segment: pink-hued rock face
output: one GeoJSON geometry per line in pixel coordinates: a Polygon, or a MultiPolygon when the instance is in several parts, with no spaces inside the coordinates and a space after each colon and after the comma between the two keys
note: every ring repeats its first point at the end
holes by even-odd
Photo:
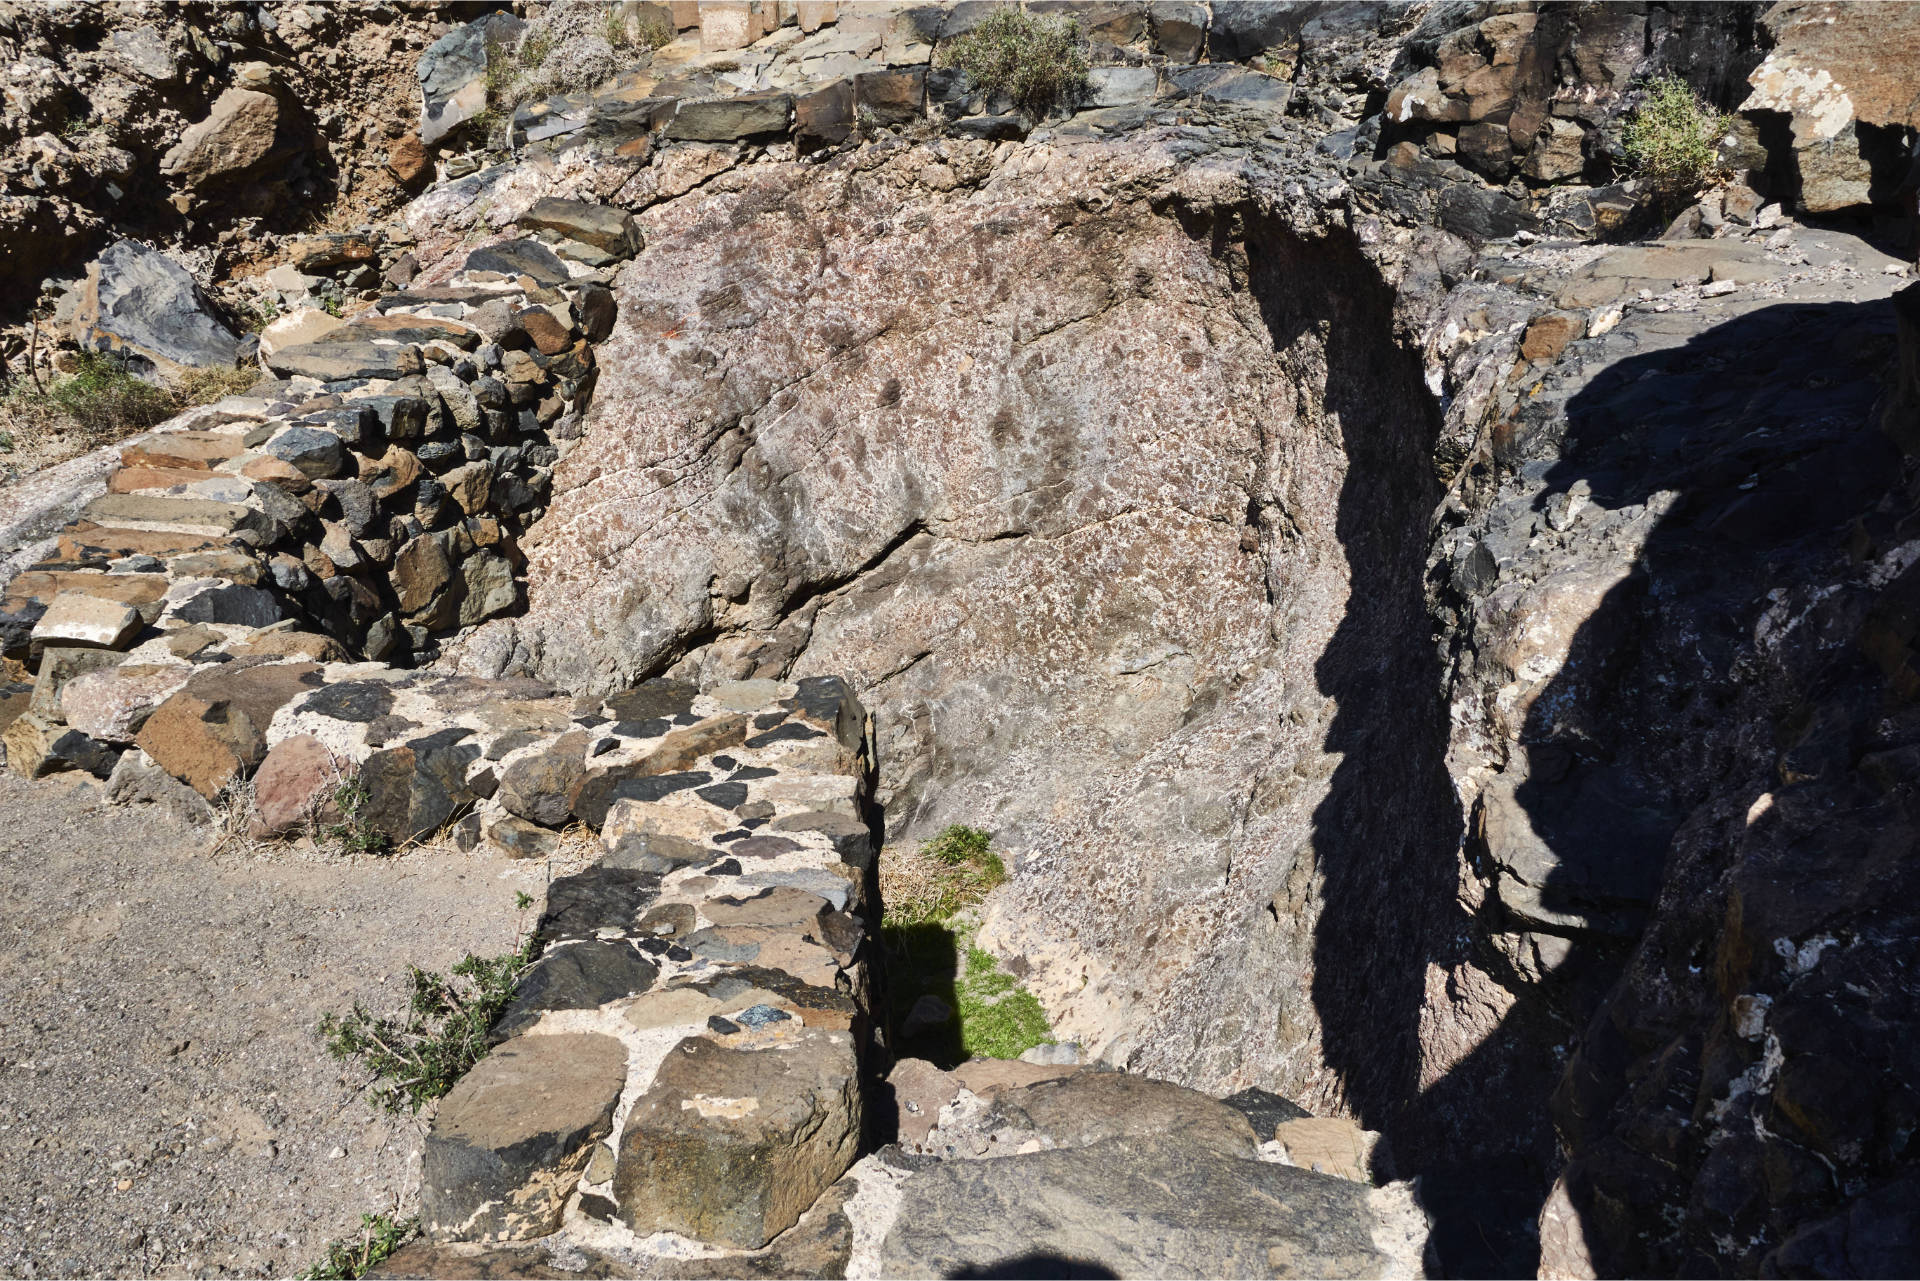
{"type": "MultiPolygon", "coordinates": [[[[693,681],[845,673],[876,713],[878,788],[891,832],[908,837],[953,820],[986,825],[1019,856],[1048,860],[1046,875],[1016,878],[988,926],[1002,952],[1030,956],[1060,1033],[1108,1050],[1132,1027],[1187,1080],[1224,1083],[1238,1071],[1299,1070],[1284,1088],[1303,1086],[1314,1015],[1300,983],[1315,908],[1305,899],[1277,931],[1248,930],[1286,888],[1331,771],[1323,746],[1332,709],[1315,673],[1348,601],[1348,537],[1417,581],[1433,425],[1413,357],[1393,348],[1387,291],[1351,236],[1281,212],[1231,165],[1183,167],[1166,147],[1134,137],[1125,145],[1028,146],[998,168],[987,144],[945,143],[936,188],[921,181],[933,154],[909,147],[868,167],[756,165],[643,213],[646,250],[617,280],[620,309],[583,439],[558,466],[550,512],[528,537],[530,614],[467,642],[462,661],[490,675],[515,662],[572,689],[613,689],[669,666],[693,681]],[[1368,504],[1379,529],[1340,530],[1346,451],[1356,441],[1393,459],[1368,504]]],[[[1423,629],[1416,597],[1396,593],[1376,626],[1423,629]]]]}

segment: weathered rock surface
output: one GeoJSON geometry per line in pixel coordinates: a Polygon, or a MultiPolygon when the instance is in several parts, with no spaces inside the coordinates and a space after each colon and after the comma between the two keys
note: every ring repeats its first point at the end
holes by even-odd
{"type": "Polygon", "coordinates": [[[791,1225],[853,1162],[860,1134],[861,1102],[851,1034],[824,1030],[810,1030],[793,1042],[761,1050],[734,1050],[704,1039],[684,1040],[668,1054],[648,1091],[637,1100],[623,1130],[615,1183],[622,1219],[640,1235],[666,1230],[735,1248],[758,1249],[791,1225]]]}
{"type": "Polygon", "coordinates": [[[1920,16],[1904,6],[1881,11],[1821,0],[1771,6],[1764,19],[1773,46],[1748,77],[1753,89],[1741,106],[1743,112],[1779,113],[1788,117],[1792,140],[1791,158],[1799,206],[1809,213],[1827,213],[1871,203],[1880,185],[1882,200],[1906,179],[1910,160],[1888,132],[1920,125],[1920,103],[1908,78],[1896,70],[1920,53],[1920,16]]]}
{"type": "Polygon", "coordinates": [[[164,255],[128,239],[115,242],[88,267],[71,323],[72,337],[84,348],[119,353],[147,369],[171,374],[183,368],[229,367],[234,363],[237,339],[218,318],[191,275],[164,255]]]}
{"type": "Polygon", "coordinates": [[[215,100],[210,116],[188,128],[174,147],[161,159],[160,171],[190,188],[199,188],[254,168],[274,155],[282,125],[282,104],[271,94],[235,86],[215,100]]]}
{"type": "Polygon", "coordinates": [[[426,1231],[435,1236],[489,1236],[508,1241],[546,1235],[557,1227],[562,1208],[592,1144],[608,1133],[626,1071],[626,1049],[617,1039],[597,1034],[560,1034],[516,1039],[495,1049],[458,1083],[439,1106],[422,1157],[421,1211],[426,1231]]]}
{"type": "Polygon", "coordinates": [[[1306,1277],[1422,1277],[1426,1223],[1407,1185],[1378,1189],[1280,1165],[1228,1157],[1166,1137],[1107,1139],[1086,1147],[974,1161],[947,1161],[909,1178],[902,1188],[897,1214],[880,1250],[881,1271],[888,1276],[1039,1275],[1306,1277]]]}

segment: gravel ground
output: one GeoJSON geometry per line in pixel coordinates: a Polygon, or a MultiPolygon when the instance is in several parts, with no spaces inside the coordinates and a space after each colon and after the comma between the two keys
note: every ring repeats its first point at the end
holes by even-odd
{"type": "Polygon", "coordinates": [[[379,1113],[362,1091],[367,1078],[326,1058],[314,1030],[320,1014],[360,999],[382,1010],[399,1007],[408,963],[442,970],[465,952],[503,953],[537,912],[548,868],[436,848],[387,859],[334,857],[300,846],[213,851],[210,835],[142,808],[107,807],[89,783],[27,782],[0,773],[0,1277],[289,1275],[312,1265],[326,1240],[353,1232],[363,1211],[412,1210],[425,1117],[379,1113]],[[513,907],[522,889],[537,900],[526,912],[513,907]]]}

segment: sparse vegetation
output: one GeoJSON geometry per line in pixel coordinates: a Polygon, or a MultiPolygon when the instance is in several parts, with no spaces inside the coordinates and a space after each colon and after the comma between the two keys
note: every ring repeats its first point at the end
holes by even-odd
{"type": "Polygon", "coordinates": [[[17,381],[4,406],[7,414],[58,429],[60,418],[99,444],[157,425],[178,411],[179,401],[166,389],[138,378],[120,361],[101,353],[81,352],[74,371],[38,387],[17,381]]]}
{"type": "Polygon", "coordinates": [[[1036,119],[1082,92],[1089,66],[1075,20],[1050,18],[1011,8],[994,9],[978,26],[949,42],[942,51],[942,65],[960,67],[977,87],[989,93],[1005,92],[1023,112],[1036,119]]]}
{"type": "Polygon", "coordinates": [[[341,817],[341,821],[324,827],[320,835],[337,843],[344,852],[361,854],[379,854],[389,852],[392,844],[388,836],[368,823],[363,812],[372,797],[356,774],[342,777],[332,791],[332,800],[341,817]]]}
{"type": "Polygon", "coordinates": [[[904,1049],[948,1066],[974,1056],[1011,1058],[1052,1036],[1038,1000],[972,940],[977,925],[971,913],[992,889],[1008,880],[1005,866],[983,830],[953,824],[911,851],[889,851],[881,860],[881,890],[885,908],[882,933],[892,987],[892,1020],[899,1045],[901,1024],[920,997],[934,995],[954,1012],[946,1027],[916,1034],[904,1049]]]}
{"type": "Polygon", "coordinates": [[[554,47],[553,37],[546,29],[537,26],[527,32],[518,46],[516,59],[520,70],[526,72],[536,71],[544,66],[554,47]]]}
{"type": "Polygon", "coordinates": [[[1025,1051],[1050,1040],[1052,1032],[1038,1000],[1011,975],[1002,970],[992,954],[968,944],[964,969],[956,988],[963,1050],[968,1057],[1016,1058],[1025,1051]]]}
{"type": "Polygon", "coordinates": [[[302,1281],[354,1281],[385,1260],[418,1232],[418,1218],[396,1219],[388,1214],[363,1214],[360,1235],[327,1243],[324,1259],[300,1275],[302,1281]]]}
{"type": "Polygon", "coordinates": [[[262,377],[256,368],[212,368],[190,370],[175,381],[171,389],[181,409],[215,402],[229,396],[243,394],[262,377]]]}
{"type": "Polygon", "coordinates": [[[536,941],[530,934],[517,950],[491,959],[468,954],[446,976],[409,966],[410,1000],[404,1016],[379,1016],[357,1002],[347,1014],[327,1014],[318,1027],[330,1055],[341,1062],[360,1064],[375,1075],[374,1097],[387,1111],[416,1111],[428,1101],[442,1097],[487,1051],[487,1034],[512,998],[519,976],[535,955],[536,941]]]}
{"type": "Polygon", "coordinates": [[[257,371],[232,369],[189,370],[169,387],[139,379],[123,362],[108,354],[81,351],[72,372],[45,379],[38,385],[18,376],[0,403],[0,422],[7,424],[4,433],[10,446],[17,435],[29,438],[70,433],[77,435],[81,450],[114,441],[153,427],[185,409],[243,391],[259,379],[257,371]]]}
{"type": "Polygon", "coordinates": [[[639,23],[636,34],[636,43],[641,47],[651,50],[656,50],[672,43],[677,34],[668,22],[656,17],[643,18],[639,23]]]}
{"type": "Polygon", "coordinates": [[[1671,75],[1652,80],[1644,87],[1642,100],[1625,125],[1622,144],[1636,176],[1666,203],[1681,203],[1691,199],[1718,174],[1717,141],[1730,125],[1729,117],[1706,104],[1682,77],[1671,75]]]}
{"type": "Polygon", "coordinates": [[[603,34],[608,44],[617,52],[637,49],[654,50],[672,42],[676,34],[671,25],[655,13],[629,20],[622,5],[616,2],[608,5],[603,34]]]}

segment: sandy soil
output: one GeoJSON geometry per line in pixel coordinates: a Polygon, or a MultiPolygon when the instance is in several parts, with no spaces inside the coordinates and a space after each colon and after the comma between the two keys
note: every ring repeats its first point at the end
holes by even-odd
{"type": "Polygon", "coordinates": [[[536,917],[547,867],[434,848],[387,859],[335,857],[297,846],[211,852],[211,836],[144,808],[105,806],[93,784],[29,783],[0,773],[0,1276],[292,1275],[318,1259],[324,1240],[351,1232],[363,1212],[411,1208],[425,1118],[379,1113],[363,1093],[366,1077],[326,1058],[314,1028],[321,1014],[360,999],[380,1009],[399,1007],[408,963],[442,969],[468,951],[502,953],[536,917]],[[516,891],[534,896],[532,909],[515,909],[516,891]]]}

